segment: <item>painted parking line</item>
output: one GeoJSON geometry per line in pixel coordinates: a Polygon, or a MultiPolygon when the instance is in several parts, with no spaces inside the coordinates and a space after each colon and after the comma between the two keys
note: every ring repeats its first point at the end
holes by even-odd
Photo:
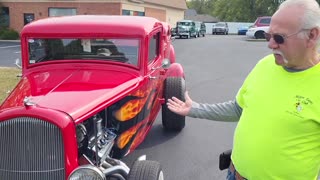
{"type": "Polygon", "coordinates": [[[8,46],[0,47],[0,49],[10,48],[15,47],[20,47],[20,45],[16,45],[12,46],[8,46]]]}
{"type": "Polygon", "coordinates": [[[20,53],[22,52],[20,51],[16,51],[18,52],[13,52],[17,54],[20,53]]]}

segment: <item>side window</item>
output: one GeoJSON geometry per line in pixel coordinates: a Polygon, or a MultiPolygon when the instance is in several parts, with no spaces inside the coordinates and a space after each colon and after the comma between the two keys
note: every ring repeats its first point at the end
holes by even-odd
{"type": "Polygon", "coordinates": [[[264,18],[266,19],[261,19],[260,23],[263,24],[270,24],[271,19],[269,18],[264,18]]]}
{"type": "Polygon", "coordinates": [[[160,45],[160,32],[157,33],[150,39],[149,44],[148,61],[148,63],[152,62],[159,54],[160,50],[159,47],[160,49],[159,43],[160,45]]]}

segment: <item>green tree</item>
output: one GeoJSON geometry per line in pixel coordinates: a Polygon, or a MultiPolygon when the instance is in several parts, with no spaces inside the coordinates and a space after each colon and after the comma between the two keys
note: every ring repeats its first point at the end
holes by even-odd
{"type": "Polygon", "coordinates": [[[191,1],[187,1],[187,7],[190,9],[195,9],[198,14],[210,14],[211,10],[213,7],[214,3],[211,2],[214,0],[189,0],[191,1]]]}
{"type": "MultiPolygon", "coordinates": [[[[189,9],[195,9],[198,14],[208,14],[218,18],[222,21],[247,22],[252,22],[259,16],[271,16],[277,9],[280,4],[286,0],[191,0],[186,2],[189,9]]],[[[320,0],[315,0],[319,3],[320,3],[320,0]]]]}

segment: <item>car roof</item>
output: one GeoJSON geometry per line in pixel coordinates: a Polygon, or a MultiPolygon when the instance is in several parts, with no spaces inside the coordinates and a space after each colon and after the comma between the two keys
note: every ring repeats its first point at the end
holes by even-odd
{"type": "Polygon", "coordinates": [[[181,21],[177,21],[180,22],[196,22],[192,20],[179,20],[181,21]]]}
{"type": "Polygon", "coordinates": [[[83,37],[90,34],[105,35],[111,34],[121,36],[141,36],[146,35],[152,31],[155,27],[160,25],[162,23],[160,21],[154,18],[149,17],[135,16],[126,16],[92,15],[76,15],[73,16],[52,17],[38,20],[28,24],[24,27],[21,33],[23,35],[30,35],[43,36],[55,34],[56,35],[63,34],[63,36],[74,36],[83,37]]]}

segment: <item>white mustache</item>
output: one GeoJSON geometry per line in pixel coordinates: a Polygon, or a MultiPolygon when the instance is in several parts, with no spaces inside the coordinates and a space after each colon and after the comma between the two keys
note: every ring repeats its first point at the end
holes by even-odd
{"type": "Polygon", "coordinates": [[[288,61],[284,56],[284,55],[281,51],[277,50],[273,50],[273,54],[277,54],[281,56],[282,56],[283,59],[286,64],[288,63],[288,61]]]}

